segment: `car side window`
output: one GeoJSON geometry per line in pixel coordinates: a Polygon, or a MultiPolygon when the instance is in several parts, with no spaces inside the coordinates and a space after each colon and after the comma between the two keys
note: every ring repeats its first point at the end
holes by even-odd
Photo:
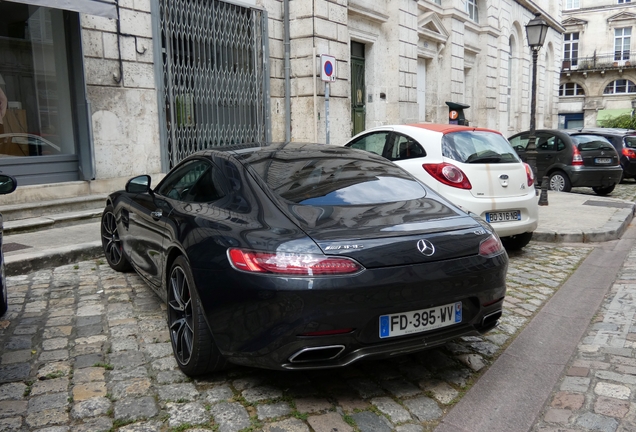
{"type": "Polygon", "coordinates": [[[527,147],[529,139],[529,137],[527,134],[523,134],[512,138],[509,141],[514,150],[518,152],[521,151],[525,151],[527,147]]]}
{"type": "Polygon", "coordinates": [[[427,154],[420,144],[410,137],[396,133],[393,138],[386,157],[392,161],[423,157],[427,154]]]}
{"type": "Polygon", "coordinates": [[[562,139],[561,139],[557,137],[556,140],[556,149],[557,151],[561,151],[565,149],[566,147],[566,146],[562,139]]]}
{"type": "Polygon", "coordinates": [[[353,148],[367,151],[381,156],[383,153],[387,138],[391,132],[388,131],[383,131],[379,132],[376,132],[365,135],[359,138],[355,141],[350,144],[349,147],[353,148]]]}
{"type": "Polygon", "coordinates": [[[219,187],[220,181],[218,170],[209,162],[202,160],[195,160],[185,164],[164,180],[157,191],[158,194],[177,200],[189,202],[207,202],[215,200],[223,196],[219,187]]]}
{"type": "Polygon", "coordinates": [[[554,151],[556,147],[555,144],[556,137],[554,135],[546,134],[538,134],[535,146],[536,146],[537,151],[554,151]]]}

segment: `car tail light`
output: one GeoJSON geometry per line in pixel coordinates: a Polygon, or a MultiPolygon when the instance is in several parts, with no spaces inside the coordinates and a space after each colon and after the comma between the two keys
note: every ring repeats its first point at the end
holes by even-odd
{"type": "Polygon", "coordinates": [[[307,276],[334,275],[351,274],[363,270],[362,266],[352,259],[344,257],[332,257],[316,254],[272,253],[252,251],[234,248],[229,248],[228,257],[233,267],[239,270],[256,273],[307,276]]]}
{"type": "Polygon", "coordinates": [[[533,186],[534,182],[534,174],[529,164],[525,163],[524,164],[527,176],[527,186],[529,187],[533,186]]]}
{"type": "Polygon", "coordinates": [[[505,250],[499,238],[496,234],[493,234],[486,239],[481,241],[479,248],[479,255],[487,258],[495,256],[501,254],[505,250]]]}
{"type": "Polygon", "coordinates": [[[446,185],[462,189],[472,189],[472,185],[462,170],[454,165],[447,163],[441,163],[437,164],[423,164],[422,167],[434,178],[438,181],[446,185]]]}
{"type": "Polygon", "coordinates": [[[571,147],[573,148],[573,152],[572,165],[575,166],[580,166],[584,165],[582,156],[581,155],[577,147],[571,147]]]}
{"type": "Polygon", "coordinates": [[[623,148],[621,153],[629,159],[636,159],[636,150],[629,148],[623,148]]]}

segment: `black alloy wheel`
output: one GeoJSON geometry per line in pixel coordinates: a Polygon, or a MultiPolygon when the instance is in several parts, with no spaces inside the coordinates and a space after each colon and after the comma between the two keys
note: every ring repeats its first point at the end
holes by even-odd
{"type": "Polygon", "coordinates": [[[107,205],[102,215],[101,230],[102,244],[105,256],[111,268],[117,271],[122,272],[130,270],[131,266],[128,260],[123,253],[123,246],[119,236],[116,220],[113,207],[111,205],[107,205]]]}
{"type": "Polygon", "coordinates": [[[190,268],[185,258],[181,255],[175,261],[171,269],[168,281],[168,323],[174,356],[181,370],[188,376],[196,376],[222,369],[227,363],[213,341],[212,336],[207,326],[199,300],[197,296],[190,268]]]}
{"type": "Polygon", "coordinates": [[[7,290],[6,286],[2,286],[0,289],[3,292],[0,292],[0,317],[4,315],[8,308],[7,290]]]}

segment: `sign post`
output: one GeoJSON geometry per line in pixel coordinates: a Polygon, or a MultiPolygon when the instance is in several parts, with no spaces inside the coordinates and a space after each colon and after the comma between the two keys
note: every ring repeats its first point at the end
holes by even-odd
{"type": "Polygon", "coordinates": [[[330,82],[336,81],[336,62],[335,57],[329,55],[321,54],[321,78],[325,83],[325,111],[326,133],[326,144],[330,144],[329,112],[329,100],[330,82]]]}

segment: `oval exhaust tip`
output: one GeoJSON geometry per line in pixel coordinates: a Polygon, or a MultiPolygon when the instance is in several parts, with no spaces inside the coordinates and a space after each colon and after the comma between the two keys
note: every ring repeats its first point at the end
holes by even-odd
{"type": "Polygon", "coordinates": [[[325,361],[334,359],[340,355],[344,351],[345,347],[344,345],[333,345],[329,346],[317,347],[304,348],[292,355],[288,360],[292,363],[299,363],[308,362],[325,361]]]}

